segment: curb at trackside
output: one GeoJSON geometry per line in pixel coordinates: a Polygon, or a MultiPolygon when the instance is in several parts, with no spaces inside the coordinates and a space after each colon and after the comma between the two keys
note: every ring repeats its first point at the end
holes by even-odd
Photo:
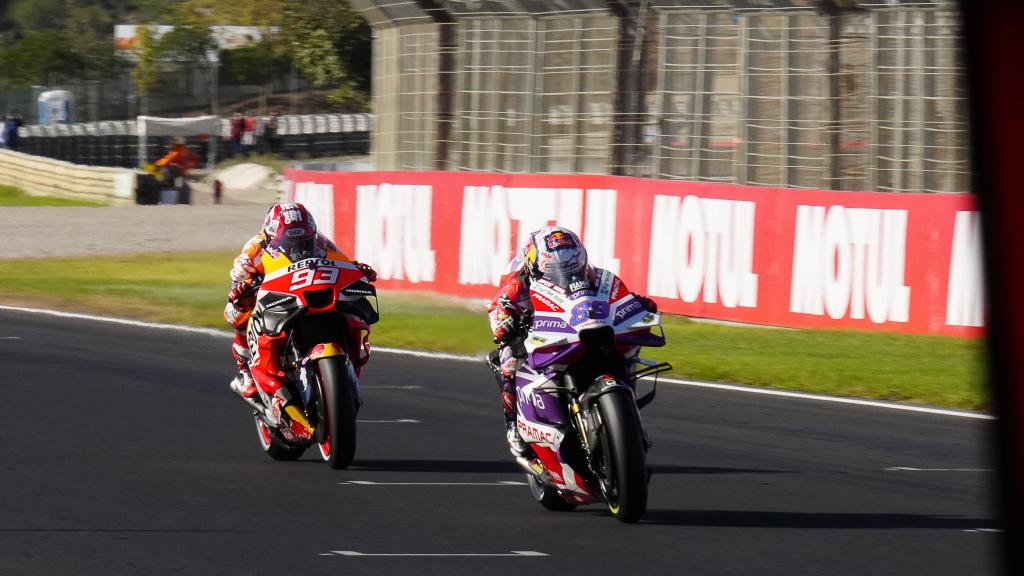
{"type": "MultiPolygon", "coordinates": [[[[808,400],[865,406],[877,408],[985,420],[995,420],[994,416],[984,413],[852,398],[761,388],[731,384],[659,377],[657,382],[671,384],[808,400]]],[[[54,317],[93,321],[144,328],[174,331],[226,338],[232,337],[231,332],[215,329],[164,323],[147,322],[120,318],[44,309],[0,305],[0,310],[28,313],[54,317]]],[[[481,362],[483,357],[385,347],[373,347],[373,352],[410,356],[438,360],[466,362],[481,362]]]]}

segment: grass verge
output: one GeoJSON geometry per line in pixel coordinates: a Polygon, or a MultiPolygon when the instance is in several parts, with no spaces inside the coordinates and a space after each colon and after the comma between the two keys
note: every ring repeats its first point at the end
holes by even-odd
{"type": "Polygon", "coordinates": [[[16,187],[7,185],[0,185],[0,206],[90,206],[94,207],[105,206],[103,203],[47,196],[35,196],[26,194],[24,191],[16,187]]]}
{"type": "MultiPolygon", "coordinates": [[[[675,376],[838,395],[923,403],[967,409],[985,409],[990,406],[985,388],[984,341],[945,337],[816,330],[784,330],[701,323],[678,317],[665,317],[665,328],[669,343],[665,348],[648,350],[646,356],[673,363],[675,376]]],[[[234,254],[225,252],[200,252],[183,254],[154,254],[85,258],[22,260],[0,260],[0,303],[60,308],[163,322],[225,328],[221,315],[228,281],[227,272],[234,254]]],[[[373,342],[380,345],[480,355],[491,348],[487,324],[482,309],[451,298],[426,294],[383,292],[378,300],[383,321],[374,328],[373,342]]]]}

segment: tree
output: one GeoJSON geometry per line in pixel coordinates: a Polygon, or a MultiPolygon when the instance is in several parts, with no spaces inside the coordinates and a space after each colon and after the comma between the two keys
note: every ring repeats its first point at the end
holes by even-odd
{"type": "Polygon", "coordinates": [[[370,80],[370,28],[364,19],[352,9],[348,2],[333,0],[281,0],[285,3],[283,32],[289,53],[305,78],[317,86],[336,85],[328,99],[334,104],[348,109],[363,110],[368,109],[370,80]]]}

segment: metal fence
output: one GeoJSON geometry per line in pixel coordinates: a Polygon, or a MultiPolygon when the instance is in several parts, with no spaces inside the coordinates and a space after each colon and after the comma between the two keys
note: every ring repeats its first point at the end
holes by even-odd
{"type": "Polygon", "coordinates": [[[79,122],[92,122],[133,118],[138,115],[175,116],[203,113],[229,113],[234,111],[264,113],[272,109],[291,114],[310,112],[309,93],[311,86],[293,70],[291,74],[279,75],[266,84],[253,85],[228,82],[218,76],[218,69],[204,64],[192,66],[168,66],[158,74],[157,86],[144,96],[138,96],[130,70],[103,80],[93,80],[53,78],[49,85],[29,88],[9,88],[0,90],[0,103],[3,113],[19,110],[28,122],[38,122],[37,99],[42,92],[58,89],[70,91],[74,96],[73,120],[79,122]]]}
{"type": "Polygon", "coordinates": [[[960,15],[952,0],[842,3],[853,8],[822,11],[827,2],[718,0],[551,0],[355,0],[374,29],[374,159],[380,169],[442,169],[550,173],[598,173],[799,188],[917,192],[963,192],[969,189],[965,76],[961,61],[960,15]]]}

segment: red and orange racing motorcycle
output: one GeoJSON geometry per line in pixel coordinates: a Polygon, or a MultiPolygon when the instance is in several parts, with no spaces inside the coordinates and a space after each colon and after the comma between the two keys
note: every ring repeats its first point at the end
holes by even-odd
{"type": "Polygon", "coordinates": [[[330,252],[323,258],[307,258],[292,263],[283,253],[273,257],[265,252],[262,256],[265,275],[256,292],[256,304],[248,324],[247,337],[252,355],[249,366],[257,366],[269,340],[287,339],[280,349],[279,367],[286,374],[285,385],[297,403],[276,414],[271,411],[272,397],[260,388],[258,396],[247,400],[253,410],[260,446],[274,460],[296,460],[314,443],[322,457],[333,469],[344,469],[353,461],[356,445],[356,414],[359,408],[358,373],[368,359],[370,326],[379,320],[376,304],[376,291],[361,271],[337,252],[330,252]],[[302,440],[289,433],[289,418],[305,418],[313,430],[312,438],[302,440]]]}

